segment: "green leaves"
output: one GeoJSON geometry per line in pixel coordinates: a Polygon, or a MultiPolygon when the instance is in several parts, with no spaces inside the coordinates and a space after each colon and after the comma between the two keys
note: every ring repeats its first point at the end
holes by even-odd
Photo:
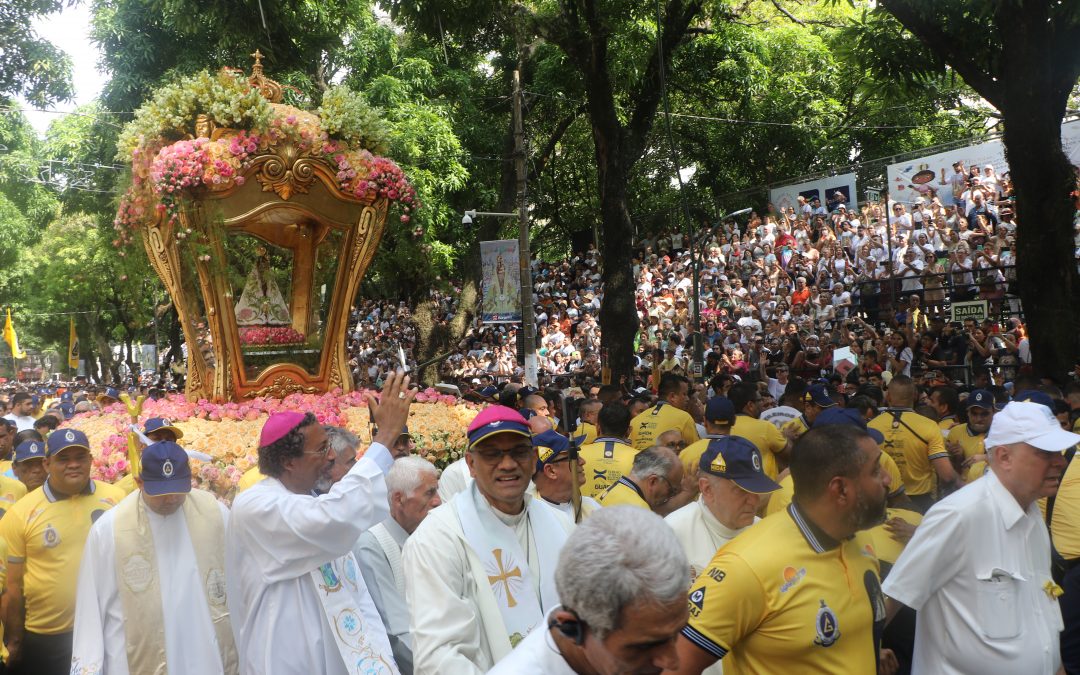
{"type": "Polygon", "coordinates": [[[315,112],[321,119],[322,128],[331,136],[343,139],[354,149],[365,149],[377,154],[385,154],[388,147],[389,127],[382,117],[382,111],[369,105],[363,95],[343,86],[336,86],[329,89],[324,93],[321,106],[315,112]]]}

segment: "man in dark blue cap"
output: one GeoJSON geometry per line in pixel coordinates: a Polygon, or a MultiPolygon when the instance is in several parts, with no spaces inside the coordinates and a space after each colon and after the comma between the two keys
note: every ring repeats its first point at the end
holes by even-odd
{"type": "Polygon", "coordinates": [[[702,572],[719,549],[758,520],[756,514],[763,499],[781,487],[763,473],[761,454],[751,442],[743,438],[729,435],[709,440],[707,448],[700,458],[697,483],[700,494],[699,499],[669,514],[665,519],[675,532],[690,562],[692,579],[702,572]]]}
{"type": "Polygon", "coordinates": [[[47,473],[45,467],[45,441],[27,440],[20,444],[15,451],[13,469],[16,476],[26,487],[27,492],[33,491],[44,483],[47,473]]]}
{"type": "Polygon", "coordinates": [[[140,475],[135,478],[138,489],[96,522],[90,532],[79,572],[72,662],[73,672],[136,673],[168,672],[225,675],[238,673],[238,662],[227,608],[223,550],[228,510],[210,493],[193,489],[188,453],[173,441],[158,441],[143,449],[140,475]]]}
{"type": "Polygon", "coordinates": [[[99,394],[96,398],[97,403],[101,408],[105,408],[119,401],[120,394],[116,388],[111,387],[107,387],[103,393],[99,394]]]}
{"type": "MultiPolygon", "coordinates": [[[[161,417],[148,418],[144,425],[143,433],[150,441],[157,442],[167,441],[174,443],[183,438],[183,432],[168,419],[161,417]]],[[[123,490],[127,494],[134,492],[137,486],[137,478],[130,473],[115,482],[115,485],[123,490]]]]}
{"type": "Polygon", "coordinates": [[[16,502],[0,522],[0,533],[7,547],[8,570],[3,604],[5,639],[9,652],[9,671],[39,675],[65,675],[71,671],[71,644],[75,610],[76,580],[74,570],[78,569],[89,530],[93,522],[123,499],[123,492],[111,485],[90,479],[92,459],[86,434],[76,429],[60,429],[50,435],[45,448],[48,477],[42,486],[16,502]]]}
{"type": "Polygon", "coordinates": [[[945,443],[954,467],[961,476],[966,484],[983,476],[988,469],[985,445],[985,439],[995,413],[995,400],[992,392],[982,389],[976,389],[970,393],[964,403],[966,412],[967,422],[953,427],[946,436],[945,443]]]}
{"type": "MultiPolygon", "coordinates": [[[[533,445],[537,448],[538,457],[533,482],[537,496],[574,520],[574,511],[572,501],[574,472],[571,467],[569,459],[569,440],[552,429],[533,436],[533,445]]],[[[584,518],[601,506],[590,496],[581,495],[581,513],[584,518]]],[[[586,462],[579,456],[576,476],[579,490],[585,481],[586,462]]]]}
{"type": "Polygon", "coordinates": [[[835,402],[831,397],[825,384],[817,383],[808,387],[803,399],[803,410],[802,414],[784,425],[781,431],[792,438],[796,439],[810,429],[818,415],[824,410],[836,406],[835,402]]]}

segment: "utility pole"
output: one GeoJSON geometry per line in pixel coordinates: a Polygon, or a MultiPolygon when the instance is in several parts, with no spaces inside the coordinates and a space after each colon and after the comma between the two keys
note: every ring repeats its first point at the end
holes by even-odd
{"type": "Polygon", "coordinates": [[[529,386],[538,387],[538,372],[536,352],[535,323],[531,269],[531,257],[529,241],[529,218],[527,210],[527,170],[522,105],[523,94],[520,79],[520,70],[515,70],[513,76],[514,161],[517,184],[519,235],[519,278],[521,290],[521,299],[522,335],[524,347],[524,380],[529,386]]]}

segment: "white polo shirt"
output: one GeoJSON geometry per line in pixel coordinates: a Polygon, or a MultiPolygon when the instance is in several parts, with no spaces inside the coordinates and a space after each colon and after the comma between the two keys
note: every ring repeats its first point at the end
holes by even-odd
{"type": "Polygon", "coordinates": [[[1059,633],[1063,627],[1059,604],[1046,590],[1050,577],[1050,540],[1036,502],[1024,511],[992,471],[931,507],[882,586],[884,594],[918,611],[912,672],[921,674],[968,675],[975,673],[1022,673],[1026,675],[1053,675],[1060,666],[1059,633]]]}

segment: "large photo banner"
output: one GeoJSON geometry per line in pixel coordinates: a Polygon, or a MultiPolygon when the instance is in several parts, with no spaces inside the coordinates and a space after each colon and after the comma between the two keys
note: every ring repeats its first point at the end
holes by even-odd
{"type": "MultiPolygon", "coordinates": [[[[944,205],[953,205],[964,189],[961,176],[966,177],[972,167],[978,167],[983,173],[986,166],[992,166],[996,175],[1000,177],[1008,171],[1004,145],[999,138],[990,141],[927,156],[887,166],[890,200],[911,205],[919,196],[930,200],[935,194],[944,205]],[[963,173],[953,166],[958,162],[963,162],[963,173]]],[[[1061,130],[1064,151],[1074,165],[1080,163],[1080,120],[1063,124],[1061,130]]]]}
{"type": "Polygon", "coordinates": [[[821,204],[831,212],[840,204],[837,193],[843,195],[843,200],[849,209],[853,208],[857,202],[858,196],[856,189],[856,177],[854,173],[850,173],[777,188],[770,190],[770,201],[779,212],[789,207],[797,210],[797,198],[801,196],[805,197],[808,204],[815,198],[821,199],[821,204]]]}
{"type": "Polygon", "coordinates": [[[481,322],[486,323],[518,323],[522,321],[520,276],[519,269],[519,242],[514,240],[481,241],[482,289],[481,322]]]}

